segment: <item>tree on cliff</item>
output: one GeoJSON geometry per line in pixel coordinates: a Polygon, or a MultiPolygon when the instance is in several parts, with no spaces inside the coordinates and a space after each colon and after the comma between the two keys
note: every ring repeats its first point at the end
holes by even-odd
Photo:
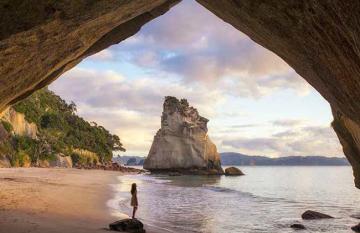
{"type": "MultiPolygon", "coordinates": [[[[77,108],[74,102],[68,104],[62,99],[46,88],[36,92],[24,100],[13,106],[16,111],[24,114],[27,121],[35,123],[38,128],[38,139],[33,139],[22,137],[11,138],[14,151],[24,151],[30,155],[32,163],[36,163],[39,158],[46,159],[50,159],[54,154],[59,153],[66,155],[73,155],[77,157],[77,161],[86,161],[88,160],[79,158],[80,154],[74,155],[80,150],[84,150],[95,153],[97,157],[96,161],[107,162],[111,160],[113,151],[126,151],[119,137],[110,133],[107,129],[99,125],[89,123],[82,118],[76,115],[77,108]],[[48,150],[44,150],[44,145],[49,146],[48,150]],[[48,151],[48,153],[43,152],[48,151]]],[[[16,157],[19,153],[14,153],[14,159],[22,160],[16,157]]]]}

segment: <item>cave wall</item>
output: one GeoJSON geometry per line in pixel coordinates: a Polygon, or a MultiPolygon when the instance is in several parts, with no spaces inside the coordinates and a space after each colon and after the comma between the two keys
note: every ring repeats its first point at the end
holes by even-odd
{"type": "Polygon", "coordinates": [[[26,97],[34,91],[52,82],[63,73],[73,67],[86,57],[96,53],[133,35],[147,22],[166,12],[169,8],[179,1],[177,0],[82,0],[44,0],[40,1],[26,0],[2,0],[0,4],[0,110],[3,110],[6,106],[26,97]]]}
{"type": "MultiPolygon", "coordinates": [[[[330,104],[334,113],[334,128],[343,146],[345,154],[354,168],[355,183],[360,189],[360,148],[356,140],[360,132],[360,78],[360,2],[353,0],[326,0],[322,1],[302,0],[196,0],[226,22],[248,35],[251,39],[280,56],[320,93],[330,104]]],[[[2,0],[0,4],[0,110],[30,94],[34,91],[48,84],[77,64],[84,58],[125,39],[137,32],[145,23],[164,13],[180,0],[44,0],[40,1],[26,0],[2,0]]]]}
{"type": "Polygon", "coordinates": [[[360,127],[357,123],[350,119],[346,116],[340,111],[334,108],[332,110],[334,118],[333,123],[332,121],[332,126],[336,133],[342,146],[344,152],[349,162],[353,168],[353,173],[355,178],[354,180],[356,188],[360,188],[360,155],[360,127]]]}

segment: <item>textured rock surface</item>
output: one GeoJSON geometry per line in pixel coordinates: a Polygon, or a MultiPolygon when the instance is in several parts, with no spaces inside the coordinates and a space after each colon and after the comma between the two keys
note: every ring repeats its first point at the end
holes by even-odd
{"type": "Polygon", "coordinates": [[[340,139],[345,147],[344,152],[354,169],[356,186],[360,188],[360,150],[357,140],[353,140],[354,135],[360,135],[360,91],[360,46],[360,2],[352,0],[346,1],[312,1],[306,0],[302,1],[292,0],[265,1],[261,0],[238,0],[226,1],[196,0],[201,4],[221,18],[249,36],[254,41],[275,53],[285,60],[288,64],[317,90],[330,104],[332,108],[341,113],[344,119],[351,123],[351,129],[347,128],[341,129],[342,124],[337,127],[336,131],[346,132],[352,136],[348,135],[340,139]]]}
{"type": "Polygon", "coordinates": [[[5,154],[2,148],[4,145],[3,143],[8,141],[10,137],[10,135],[8,131],[4,128],[3,124],[0,124],[0,164],[0,168],[4,168],[11,167],[11,165],[9,159],[8,159],[10,155],[9,154],[5,154]]]}
{"type": "Polygon", "coordinates": [[[344,153],[352,166],[355,179],[354,181],[357,188],[360,188],[360,128],[358,124],[346,116],[341,112],[333,108],[333,113],[334,119],[332,123],[332,127],[333,127],[338,137],[343,148],[344,153]]]}
{"type": "Polygon", "coordinates": [[[35,90],[47,85],[64,72],[76,65],[84,58],[125,39],[136,33],[145,23],[167,11],[178,0],[151,0],[147,1],[139,0],[126,1],[112,0],[56,0],[38,1],[34,5],[34,1],[28,0],[21,1],[5,0],[0,2],[0,110],[10,103],[14,103],[30,94],[35,90]]]}
{"type": "Polygon", "coordinates": [[[245,175],[241,170],[235,167],[229,167],[225,169],[225,175],[228,176],[238,176],[245,175]]]}
{"type": "Polygon", "coordinates": [[[360,223],[356,225],[351,227],[351,229],[355,232],[360,232],[360,223]]]}
{"type": "Polygon", "coordinates": [[[123,219],[110,224],[109,225],[110,230],[118,231],[122,232],[139,233],[144,233],[146,232],[143,227],[144,227],[142,222],[136,219],[123,219]]]}
{"type": "Polygon", "coordinates": [[[49,161],[49,166],[52,167],[72,168],[73,165],[72,160],[70,156],[66,156],[62,154],[56,154],[55,156],[55,160],[49,161]]]}
{"type": "Polygon", "coordinates": [[[297,230],[303,230],[307,228],[302,224],[296,223],[294,224],[293,224],[289,227],[297,230]]]}
{"type": "Polygon", "coordinates": [[[309,220],[322,219],[326,219],[333,218],[332,216],[318,212],[310,210],[308,210],[304,212],[301,217],[303,218],[301,219],[309,220]]]}
{"type": "Polygon", "coordinates": [[[144,163],[144,168],[153,171],[175,171],[195,173],[201,173],[222,174],[223,172],[220,162],[220,157],[215,146],[212,142],[207,134],[207,119],[199,115],[198,111],[189,105],[186,99],[179,100],[174,97],[167,96],[163,105],[163,111],[161,119],[161,128],[156,134],[147,158],[144,163]]]}
{"type": "Polygon", "coordinates": [[[11,167],[11,165],[9,159],[6,159],[8,158],[2,156],[1,154],[0,156],[0,168],[7,168],[11,167]]]}
{"type": "Polygon", "coordinates": [[[2,119],[10,123],[12,126],[13,131],[16,135],[27,136],[31,138],[36,139],[38,130],[36,124],[27,122],[23,113],[16,112],[12,107],[8,108],[3,112],[2,113],[1,119],[2,119]]]}

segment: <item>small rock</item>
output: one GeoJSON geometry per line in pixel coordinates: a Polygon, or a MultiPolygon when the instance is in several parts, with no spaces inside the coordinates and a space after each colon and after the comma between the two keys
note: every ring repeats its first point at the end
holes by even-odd
{"type": "Polygon", "coordinates": [[[109,225],[110,230],[118,231],[120,232],[139,233],[143,233],[147,232],[143,229],[143,225],[142,222],[136,219],[123,219],[110,224],[109,225]]]}
{"type": "Polygon", "coordinates": [[[322,219],[326,219],[333,218],[332,216],[318,212],[310,210],[308,210],[304,212],[301,217],[303,218],[301,219],[307,220],[322,219]]]}
{"type": "Polygon", "coordinates": [[[360,219],[360,214],[354,214],[352,215],[349,216],[356,219],[360,219]]]}
{"type": "Polygon", "coordinates": [[[301,224],[295,223],[296,224],[292,224],[290,227],[294,229],[299,230],[306,229],[306,227],[305,226],[301,224]]]}
{"type": "Polygon", "coordinates": [[[181,176],[181,173],[177,172],[171,172],[167,175],[172,176],[181,176]]]}
{"type": "Polygon", "coordinates": [[[225,175],[228,176],[238,176],[245,175],[241,170],[235,167],[228,167],[230,168],[226,168],[225,171],[225,175]]]}
{"type": "Polygon", "coordinates": [[[350,228],[355,232],[360,232],[360,223],[356,225],[350,228]]]}

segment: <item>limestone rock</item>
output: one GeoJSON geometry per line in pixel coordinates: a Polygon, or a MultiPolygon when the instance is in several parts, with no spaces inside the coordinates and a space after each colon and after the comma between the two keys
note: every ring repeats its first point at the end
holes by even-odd
{"type": "MultiPolygon", "coordinates": [[[[72,160],[70,156],[66,156],[62,154],[56,154],[55,156],[55,160],[49,161],[49,166],[52,167],[73,168],[72,167],[72,160]]],[[[45,165],[44,163],[43,165],[45,165]]]]}
{"type": "Polygon", "coordinates": [[[35,166],[42,168],[49,168],[50,166],[50,164],[48,160],[38,160],[38,164],[35,166]]]}
{"type": "Polygon", "coordinates": [[[296,223],[294,224],[293,224],[289,227],[297,230],[303,230],[307,228],[302,224],[296,223]]]}
{"type": "Polygon", "coordinates": [[[229,167],[225,169],[225,175],[228,176],[238,176],[245,175],[241,170],[235,167],[229,167]]]}
{"type": "Polygon", "coordinates": [[[355,232],[360,232],[360,223],[356,225],[351,227],[351,229],[355,232]]]}
{"type": "Polygon", "coordinates": [[[142,222],[136,219],[123,219],[110,224],[109,225],[110,230],[118,231],[122,232],[137,233],[145,233],[146,231],[144,230],[142,222]]]}
{"type": "Polygon", "coordinates": [[[10,168],[11,166],[10,162],[8,158],[2,155],[0,155],[0,168],[10,168]]]}
{"type": "Polygon", "coordinates": [[[9,159],[8,159],[10,156],[9,152],[4,147],[6,143],[9,139],[10,138],[10,134],[0,122],[0,168],[6,168],[11,167],[11,165],[9,159]]]}
{"type": "Polygon", "coordinates": [[[349,161],[353,168],[353,172],[355,179],[355,186],[360,189],[360,156],[359,158],[360,152],[360,129],[359,124],[347,117],[340,111],[334,108],[332,108],[334,119],[332,123],[332,126],[336,133],[338,137],[343,148],[344,153],[349,161]]]}
{"type": "Polygon", "coordinates": [[[360,219],[360,214],[356,213],[358,214],[353,214],[349,216],[356,219],[360,219]]]}
{"type": "Polygon", "coordinates": [[[171,172],[167,175],[172,176],[181,176],[182,174],[178,172],[171,172]]]}
{"type": "Polygon", "coordinates": [[[37,124],[28,122],[25,118],[25,115],[21,113],[17,112],[12,108],[10,107],[3,111],[0,118],[8,122],[12,125],[13,133],[17,135],[23,136],[27,136],[33,139],[36,139],[38,130],[36,125],[37,124]]]}
{"type": "Polygon", "coordinates": [[[303,218],[301,219],[307,220],[322,219],[326,219],[333,218],[332,216],[318,212],[310,210],[308,210],[304,212],[301,217],[303,218]]]}
{"type": "Polygon", "coordinates": [[[208,132],[207,125],[208,120],[200,115],[196,109],[190,106],[185,99],[179,100],[174,97],[166,96],[163,106],[163,111],[161,119],[161,127],[155,136],[149,153],[144,163],[144,168],[151,171],[160,172],[164,171],[197,174],[224,174],[221,167],[220,158],[215,145],[210,139],[207,133],[208,132]]]}

